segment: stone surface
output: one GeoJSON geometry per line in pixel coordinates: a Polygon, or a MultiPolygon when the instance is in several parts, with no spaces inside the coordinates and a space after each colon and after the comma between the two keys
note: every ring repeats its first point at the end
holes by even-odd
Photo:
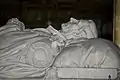
{"type": "Polygon", "coordinates": [[[57,72],[58,76],[58,78],[65,78],[76,79],[74,78],[80,79],[78,78],[84,79],[82,78],[87,79],[109,79],[109,74],[111,77],[111,79],[116,79],[117,77],[117,69],[102,69],[88,68],[58,68],[57,72]]]}
{"type": "Polygon", "coordinates": [[[0,28],[1,32],[0,30],[0,77],[11,78],[16,78],[33,77],[38,77],[45,75],[46,72],[45,72],[51,65],[55,57],[54,58],[55,51],[57,49],[53,49],[51,45],[52,45],[52,41],[49,40],[49,38],[51,34],[47,29],[41,29],[43,28],[35,29],[24,29],[24,24],[17,19],[15,18],[8,20],[8,23],[0,28]],[[42,51],[44,50],[45,52],[42,51]]]}
{"type": "Polygon", "coordinates": [[[98,36],[98,35],[95,23],[91,20],[86,20],[80,19],[82,20],[77,20],[73,18],[70,18],[70,21],[66,23],[64,23],[60,26],[62,27],[61,32],[67,39],[75,38],[73,39],[82,38],[90,38],[88,39],[93,38],[97,38],[98,36]]]}
{"type": "MultiPolygon", "coordinates": [[[[59,80],[57,76],[56,69],[57,68],[62,68],[60,67],[67,68],[78,68],[82,70],[84,70],[84,69],[81,68],[86,68],[85,70],[89,70],[89,68],[120,68],[120,49],[116,47],[117,46],[113,43],[109,41],[102,39],[97,38],[97,33],[95,23],[91,20],[77,20],[73,18],[70,18],[70,22],[62,24],[62,29],[59,31],[55,29],[50,25],[45,30],[45,28],[25,29],[25,25],[20,21],[16,18],[11,18],[4,26],[0,27],[0,78],[4,77],[5,78],[20,78],[24,80],[24,79],[29,78],[33,79],[54,80],[59,80]]],[[[106,72],[110,72],[105,70],[104,70],[106,72]]],[[[70,76],[67,77],[71,78],[70,76]]],[[[90,70],[93,71],[95,70],[90,70]]]]}
{"type": "Polygon", "coordinates": [[[81,68],[82,67],[91,68],[95,67],[93,68],[119,68],[120,66],[120,57],[119,59],[120,55],[120,50],[119,48],[115,46],[115,44],[109,41],[102,39],[96,38],[98,39],[91,39],[83,41],[77,43],[77,42],[71,44],[63,49],[59,55],[56,59],[54,65],[57,67],[67,67],[71,68],[73,67],[77,67],[81,68]]]}

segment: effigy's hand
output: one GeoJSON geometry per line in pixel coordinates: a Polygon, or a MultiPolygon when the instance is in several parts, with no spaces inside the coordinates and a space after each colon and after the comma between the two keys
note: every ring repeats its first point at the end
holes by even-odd
{"type": "Polygon", "coordinates": [[[66,38],[62,33],[55,29],[50,25],[49,25],[47,29],[52,35],[54,37],[57,39],[64,40],[65,42],[66,38]]]}
{"type": "Polygon", "coordinates": [[[65,41],[60,38],[58,37],[60,36],[55,35],[57,36],[51,36],[50,40],[52,41],[51,48],[52,46],[53,52],[54,50],[56,54],[55,55],[59,54],[60,50],[61,52],[61,47],[64,47],[65,45],[65,41]]]}
{"type": "Polygon", "coordinates": [[[47,29],[51,34],[51,36],[49,38],[50,41],[52,41],[51,48],[52,46],[53,51],[57,51],[54,53],[59,53],[61,51],[61,47],[64,47],[65,46],[66,38],[65,36],[64,38],[64,35],[55,29],[50,25],[49,25],[47,29]]]}

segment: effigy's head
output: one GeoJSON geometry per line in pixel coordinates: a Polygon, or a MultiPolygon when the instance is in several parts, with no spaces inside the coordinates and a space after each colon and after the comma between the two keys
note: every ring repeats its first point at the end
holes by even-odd
{"type": "Polygon", "coordinates": [[[61,25],[62,31],[63,32],[65,33],[77,30],[80,28],[78,26],[79,20],[73,19],[75,18],[70,18],[70,21],[66,23],[64,23],[61,25]]]}
{"type": "Polygon", "coordinates": [[[24,30],[25,28],[25,27],[24,23],[20,21],[16,18],[12,18],[8,20],[7,25],[11,25],[14,26],[12,25],[16,26],[19,30],[24,30]]]}
{"type": "Polygon", "coordinates": [[[97,36],[97,32],[95,23],[91,20],[82,20],[84,19],[79,20],[72,18],[70,18],[70,21],[66,23],[63,23],[61,26],[61,32],[67,39],[71,39],[71,38],[75,39],[82,38],[96,38],[97,36]]]}

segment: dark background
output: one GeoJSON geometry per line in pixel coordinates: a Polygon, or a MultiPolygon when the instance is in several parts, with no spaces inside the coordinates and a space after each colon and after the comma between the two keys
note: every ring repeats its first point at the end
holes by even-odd
{"type": "Polygon", "coordinates": [[[53,26],[57,29],[60,29],[60,24],[69,21],[69,18],[72,17],[76,18],[77,19],[90,19],[94,20],[97,26],[98,31],[99,33],[99,37],[101,37],[107,39],[112,40],[113,30],[113,0],[0,0],[0,26],[4,25],[10,18],[15,17],[19,18],[19,20],[23,21],[26,26],[26,28],[38,28],[42,27],[46,28],[47,27],[47,23],[49,20],[51,21],[53,26]]]}

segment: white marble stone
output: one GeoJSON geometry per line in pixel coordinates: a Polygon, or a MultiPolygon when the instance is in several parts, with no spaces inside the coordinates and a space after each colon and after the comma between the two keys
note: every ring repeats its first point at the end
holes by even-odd
{"type": "Polygon", "coordinates": [[[95,23],[91,20],[81,20],[83,19],[77,20],[71,17],[69,22],[62,24],[61,29],[60,31],[56,30],[53,26],[49,25],[45,30],[45,28],[25,29],[25,25],[16,18],[11,18],[4,26],[0,27],[0,77],[11,78],[15,78],[36,77],[43,77],[47,78],[42,80],[56,80],[58,79],[57,74],[56,72],[57,72],[56,68],[63,68],[66,70],[61,70],[61,69],[58,71],[59,75],[58,74],[59,77],[63,77],[72,78],[71,75],[76,78],[83,78],[87,75],[84,75],[90,73],[93,75],[89,75],[86,77],[91,78],[96,78],[98,79],[107,77],[107,74],[110,74],[112,78],[116,78],[116,69],[120,69],[120,57],[119,52],[120,54],[120,49],[115,46],[112,42],[102,39],[97,38],[97,32],[95,23]],[[80,72],[81,76],[77,77],[75,76],[77,76],[76,72],[80,72]],[[66,73],[67,71],[71,73],[72,74],[68,75],[66,73]],[[97,68],[102,68],[99,70],[100,69],[95,70],[97,68]],[[74,73],[73,75],[71,72],[72,70],[74,73]],[[74,70],[73,68],[78,68],[74,70]],[[66,74],[66,76],[61,74],[66,74]],[[113,68],[114,69],[109,69],[109,68],[113,68]]]}
{"type": "Polygon", "coordinates": [[[61,33],[68,39],[75,38],[73,39],[80,38],[90,38],[88,39],[93,38],[97,38],[98,36],[98,35],[95,23],[91,20],[86,20],[80,19],[82,20],[77,20],[73,18],[70,18],[70,21],[66,23],[63,23],[61,26],[62,30],[61,28],[61,33]]]}
{"type": "Polygon", "coordinates": [[[73,79],[77,78],[75,79],[81,79],[79,78],[84,79],[107,79],[105,80],[109,79],[109,74],[111,77],[111,79],[116,79],[117,77],[117,69],[106,69],[102,68],[104,69],[89,68],[58,68],[57,72],[58,78],[66,78],[67,79],[68,78],[73,79]]]}

